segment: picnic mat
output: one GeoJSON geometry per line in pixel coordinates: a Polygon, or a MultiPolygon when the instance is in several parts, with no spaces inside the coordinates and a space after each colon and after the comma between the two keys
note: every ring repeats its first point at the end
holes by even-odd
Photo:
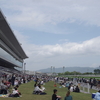
{"type": "Polygon", "coordinates": [[[0,97],[8,97],[8,95],[0,94],[0,97]]]}

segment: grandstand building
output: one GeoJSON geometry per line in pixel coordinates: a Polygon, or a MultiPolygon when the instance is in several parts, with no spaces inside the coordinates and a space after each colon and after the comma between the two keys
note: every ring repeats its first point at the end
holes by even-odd
{"type": "Polygon", "coordinates": [[[23,65],[24,65],[23,62],[24,64],[24,59],[28,58],[21,46],[21,45],[18,41],[16,37],[10,27],[6,20],[6,19],[1,10],[0,11],[0,66],[3,67],[7,68],[16,69],[22,71],[23,65]]]}

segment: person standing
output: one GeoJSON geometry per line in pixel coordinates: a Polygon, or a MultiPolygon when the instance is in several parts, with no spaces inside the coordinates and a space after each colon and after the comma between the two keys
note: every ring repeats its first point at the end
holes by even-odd
{"type": "Polygon", "coordinates": [[[14,85],[15,79],[15,75],[13,73],[12,76],[11,81],[13,87],[14,85]]]}
{"type": "Polygon", "coordinates": [[[70,95],[70,91],[68,91],[65,98],[63,99],[66,100],[73,100],[72,96],[70,95]]]}

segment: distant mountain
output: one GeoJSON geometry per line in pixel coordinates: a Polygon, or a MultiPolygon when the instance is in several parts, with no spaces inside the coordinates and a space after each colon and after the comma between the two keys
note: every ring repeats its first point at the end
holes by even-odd
{"type": "Polygon", "coordinates": [[[38,70],[37,71],[45,73],[49,73],[54,72],[59,73],[63,73],[64,70],[64,72],[68,71],[71,72],[75,71],[83,73],[88,72],[93,72],[95,71],[93,70],[98,68],[85,67],[65,67],[63,71],[63,69],[64,68],[55,68],[54,70],[52,69],[51,71],[51,68],[44,69],[38,70]]]}

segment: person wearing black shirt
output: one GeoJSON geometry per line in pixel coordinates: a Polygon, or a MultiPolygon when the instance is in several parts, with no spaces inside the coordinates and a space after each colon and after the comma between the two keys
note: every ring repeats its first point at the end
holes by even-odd
{"type": "Polygon", "coordinates": [[[52,96],[52,100],[60,100],[61,98],[62,97],[57,95],[57,90],[55,89],[53,90],[54,94],[52,96]]]}
{"type": "Polygon", "coordinates": [[[74,92],[78,92],[79,94],[80,90],[78,86],[77,85],[74,91],[74,92]]]}

